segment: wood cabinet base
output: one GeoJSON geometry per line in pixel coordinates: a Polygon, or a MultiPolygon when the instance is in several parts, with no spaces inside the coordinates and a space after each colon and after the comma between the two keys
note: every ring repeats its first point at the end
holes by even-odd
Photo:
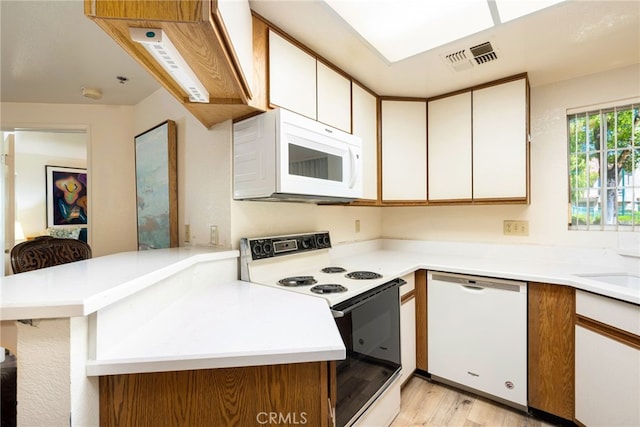
{"type": "Polygon", "coordinates": [[[544,284],[530,282],[528,288],[528,396],[529,406],[549,413],[567,420],[574,420],[574,358],[575,352],[574,337],[575,293],[574,289],[566,286],[544,284]]]}
{"type": "Polygon", "coordinates": [[[151,373],[106,376],[100,377],[100,426],[130,426],[151,425],[155,426],[198,425],[222,426],[227,425],[292,424],[304,424],[318,426],[328,426],[334,408],[329,408],[331,392],[334,382],[330,377],[333,361],[296,364],[151,373]]]}

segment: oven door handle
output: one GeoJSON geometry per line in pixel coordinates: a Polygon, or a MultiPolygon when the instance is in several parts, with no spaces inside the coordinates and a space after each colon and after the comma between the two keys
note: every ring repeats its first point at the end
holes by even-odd
{"type": "Polygon", "coordinates": [[[371,299],[376,297],[377,295],[373,295],[367,298],[361,300],[341,310],[330,309],[334,318],[339,318],[344,317],[344,316],[365,303],[369,302],[371,299]]]}
{"type": "Polygon", "coordinates": [[[400,286],[407,283],[407,282],[400,278],[397,278],[379,287],[374,289],[370,294],[365,296],[360,300],[352,304],[341,310],[330,309],[332,314],[334,318],[339,318],[343,317],[350,312],[361,305],[368,302],[372,299],[377,297],[381,293],[391,288],[400,286]]]}
{"type": "Polygon", "coordinates": [[[345,316],[345,311],[334,310],[332,309],[330,310],[334,318],[341,318],[345,316]]]}

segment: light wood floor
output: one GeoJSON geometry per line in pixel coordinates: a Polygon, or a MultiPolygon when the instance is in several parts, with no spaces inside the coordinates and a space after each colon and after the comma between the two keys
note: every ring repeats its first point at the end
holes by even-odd
{"type": "Polygon", "coordinates": [[[527,414],[478,396],[417,377],[414,377],[407,382],[402,390],[402,400],[400,413],[390,427],[424,426],[477,427],[481,426],[494,427],[502,426],[507,427],[538,427],[553,426],[532,417],[527,414]]]}

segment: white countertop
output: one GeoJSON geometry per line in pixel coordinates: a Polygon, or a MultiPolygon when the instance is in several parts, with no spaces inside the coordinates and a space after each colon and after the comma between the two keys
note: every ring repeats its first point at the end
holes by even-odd
{"type": "MultiPolygon", "coordinates": [[[[387,240],[373,244],[364,242],[358,250],[359,243],[350,248],[337,248],[332,255],[333,263],[351,270],[363,269],[377,272],[383,275],[384,279],[373,281],[369,287],[373,287],[387,280],[421,269],[526,281],[565,285],[640,305],[640,289],[604,283],[581,275],[630,273],[638,275],[639,271],[623,271],[619,266],[606,263],[579,262],[566,262],[563,258],[556,261],[531,258],[523,259],[522,254],[514,253],[510,257],[480,252],[476,255],[445,253],[437,253],[432,245],[426,248],[413,241],[387,240]]],[[[519,251],[517,247],[510,247],[515,252],[519,251]]]]}
{"type": "MultiPolygon", "coordinates": [[[[1,320],[84,316],[96,312],[100,323],[99,314],[121,304],[128,306],[134,297],[150,304],[152,315],[141,322],[129,313],[122,325],[111,333],[109,346],[103,346],[94,360],[87,361],[87,374],[93,375],[174,370],[199,369],[344,359],[345,349],[325,299],[230,279],[207,280],[215,273],[217,262],[225,262],[226,277],[235,277],[237,251],[216,252],[206,248],[177,248],[116,254],[2,278],[0,285],[1,320]],[[188,269],[208,264],[211,269],[195,274],[193,284],[183,289],[169,286],[178,295],[153,310],[161,299],[146,296],[141,292],[154,292],[153,285],[188,269]]],[[[563,249],[558,249],[561,256],[542,260],[525,252],[530,249],[508,247],[500,252],[490,246],[476,245],[469,250],[419,242],[382,239],[335,247],[331,251],[331,261],[350,270],[374,270],[385,277],[370,282],[369,288],[420,269],[435,270],[474,275],[566,285],[640,305],[640,290],[607,284],[577,275],[620,272],[620,265],[615,263],[567,262],[576,254],[564,255],[563,249]]],[[[108,331],[112,323],[104,322],[108,331]]]]}
{"type": "Polygon", "coordinates": [[[214,251],[209,248],[187,247],[178,248],[125,252],[8,276],[0,278],[0,320],[74,317],[87,315],[127,297],[156,283],[160,280],[198,263],[239,257],[238,251],[214,251]]]}
{"type": "Polygon", "coordinates": [[[88,360],[86,373],[91,376],[132,373],[219,368],[345,359],[345,349],[333,317],[324,300],[305,296],[240,281],[210,286],[207,282],[199,284],[145,325],[102,354],[100,360],[88,360]]]}

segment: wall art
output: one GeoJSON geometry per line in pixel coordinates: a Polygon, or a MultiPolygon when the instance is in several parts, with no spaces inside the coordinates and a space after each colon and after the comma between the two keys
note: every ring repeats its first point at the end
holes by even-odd
{"type": "Polygon", "coordinates": [[[174,121],[168,120],[155,127],[135,137],[135,161],[137,212],[138,249],[142,250],[174,247],[178,247],[177,170],[177,138],[176,125],[174,121]]]}

